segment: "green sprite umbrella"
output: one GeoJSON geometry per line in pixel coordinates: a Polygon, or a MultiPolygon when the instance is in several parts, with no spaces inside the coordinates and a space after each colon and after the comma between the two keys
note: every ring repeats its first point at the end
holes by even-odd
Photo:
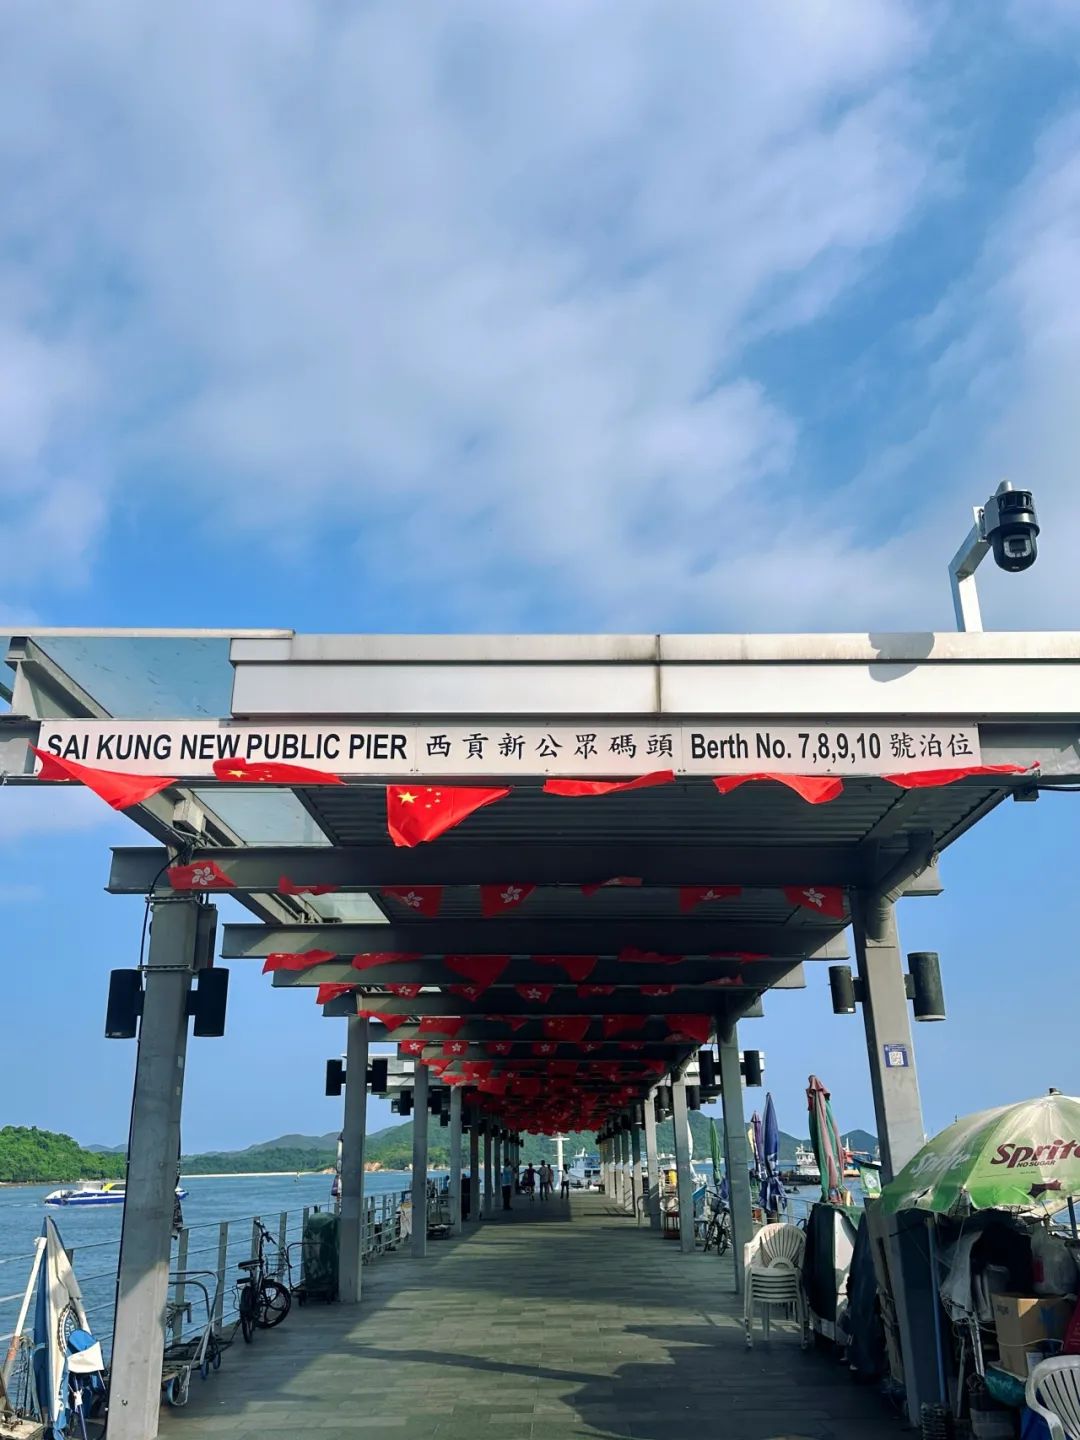
{"type": "Polygon", "coordinates": [[[719,1135],[715,1119],[710,1118],[709,1129],[710,1150],[713,1169],[715,1186],[719,1188],[724,1170],[719,1135]]]}
{"type": "Polygon", "coordinates": [[[1061,1210],[1069,1200],[1080,1195],[1080,1099],[1052,1093],[1047,1096],[988,1110],[960,1119],[929,1141],[880,1193],[886,1212],[914,1209],[943,1214],[963,1215],[973,1210],[996,1208],[1045,1211],[1061,1210]]]}

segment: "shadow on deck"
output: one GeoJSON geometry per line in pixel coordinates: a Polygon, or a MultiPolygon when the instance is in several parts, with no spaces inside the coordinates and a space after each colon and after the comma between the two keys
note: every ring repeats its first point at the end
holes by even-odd
{"type": "Polygon", "coordinates": [[[432,1242],[425,1262],[398,1253],[367,1267],[360,1307],[314,1305],[294,1311],[278,1331],[260,1332],[251,1348],[237,1343],[205,1384],[194,1379],[187,1409],[163,1412],[160,1434],[167,1440],[252,1440],[281,1435],[451,1440],[606,1437],[610,1440],[677,1440],[690,1435],[738,1440],[861,1440],[901,1432],[874,1392],[855,1385],[833,1358],[800,1351],[794,1326],[774,1326],[772,1341],[747,1352],[729,1257],[687,1255],[595,1196],[576,1196],[570,1204],[524,1202],[452,1241],[432,1242]]]}

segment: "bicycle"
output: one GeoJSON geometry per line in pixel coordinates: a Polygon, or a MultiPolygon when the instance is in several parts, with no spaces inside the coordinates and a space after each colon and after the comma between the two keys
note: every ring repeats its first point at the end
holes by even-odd
{"type": "Polygon", "coordinates": [[[706,1253],[714,1247],[719,1258],[731,1248],[732,1238],[730,1210],[725,1206],[719,1203],[713,1210],[706,1225],[704,1249],[706,1253]]]}
{"type": "MultiPolygon", "coordinates": [[[[239,1262],[238,1269],[243,1272],[237,1284],[239,1321],[245,1343],[252,1343],[256,1328],[267,1329],[275,1327],[285,1319],[291,1309],[292,1295],[290,1286],[269,1273],[266,1258],[266,1242],[276,1246],[277,1242],[262,1223],[256,1221],[259,1235],[257,1257],[239,1262]]],[[[286,1254],[281,1261],[288,1268],[288,1258],[286,1254]]]]}

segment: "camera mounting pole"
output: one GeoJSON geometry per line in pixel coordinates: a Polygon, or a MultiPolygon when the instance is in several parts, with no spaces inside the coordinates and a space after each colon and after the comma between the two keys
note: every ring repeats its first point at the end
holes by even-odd
{"type": "MultiPolygon", "coordinates": [[[[959,632],[982,632],[983,626],[974,572],[991,547],[984,534],[984,508],[976,505],[973,509],[974,524],[950,563],[949,572],[956,622],[959,632]]],[[[1002,482],[1007,487],[1009,482],[1002,482]]]]}

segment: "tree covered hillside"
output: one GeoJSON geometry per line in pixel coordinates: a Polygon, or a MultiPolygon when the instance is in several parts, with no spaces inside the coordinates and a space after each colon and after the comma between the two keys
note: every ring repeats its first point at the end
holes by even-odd
{"type": "Polygon", "coordinates": [[[0,1129],[0,1181],[34,1183],[73,1182],[80,1180],[119,1179],[124,1178],[126,1161],[123,1154],[99,1154],[85,1150],[69,1136],[32,1127],[7,1126],[0,1129]]]}

